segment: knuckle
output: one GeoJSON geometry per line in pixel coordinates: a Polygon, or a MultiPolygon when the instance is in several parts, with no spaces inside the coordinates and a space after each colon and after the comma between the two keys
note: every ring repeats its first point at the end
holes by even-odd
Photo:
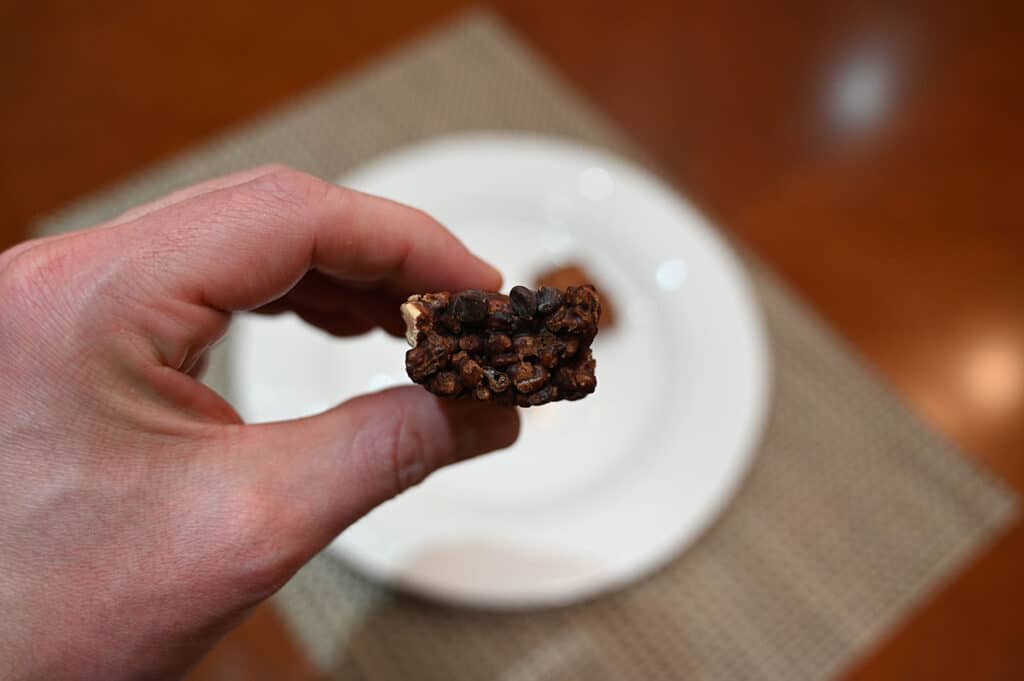
{"type": "Polygon", "coordinates": [[[5,307],[19,303],[30,303],[38,300],[66,280],[69,266],[67,254],[61,249],[57,249],[48,244],[28,242],[25,247],[0,258],[0,301],[5,307]]]}
{"type": "Polygon", "coordinates": [[[0,273],[2,273],[14,260],[27,251],[39,245],[43,241],[40,239],[33,239],[19,243],[4,251],[0,252],[0,273]]]}
{"type": "Polygon", "coordinates": [[[410,206],[406,206],[407,209],[411,211],[409,222],[419,225],[428,226],[435,228],[441,227],[440,223],[427,211],[418,207],[410,206]]]}
{"type": "Polygon", "coordinates": [[[287,167],[281,166],[266,174],[258,184],[262,185],[261,190],[265,192],[268,198],[290,206],[305,208],[322,200],[330,191],[332,186],[320,179],[306,173],[287,167]]]}
{"type": "Polygon", "coordinates": [[[268,168],[268,172],[247,183],[236,188],[221,207],[219,217],[227,219],[231,222],[246,225],[254,221],[293,222],[299,222],[320,204],[331,198],[336,187],[313,176],[288,167],[275,165],[268,168]]]}

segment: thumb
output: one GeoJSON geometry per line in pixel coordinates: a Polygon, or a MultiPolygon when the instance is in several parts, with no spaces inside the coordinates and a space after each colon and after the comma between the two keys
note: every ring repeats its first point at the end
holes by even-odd
{"type": "Polygon", "coordinates": [[[234,427],[230,448],[241,455],[232,458],[243,470],[238,472],[262,508],[261,516],[273,518],[270,531],[280,533],[273,541],[296,542],[289,552],[303,562],[316,553],[346,527],[379,504],[418,483],[439,467],[513,444],[519,432],[519,418],[516,409],[469,402],[442,401],[421,388],[408,386],[356,398],[320,415],[286,422],[234,427]]]}

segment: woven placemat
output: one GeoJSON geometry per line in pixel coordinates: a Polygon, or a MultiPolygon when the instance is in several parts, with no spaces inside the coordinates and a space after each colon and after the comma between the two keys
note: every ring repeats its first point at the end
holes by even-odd
{"type": "MultiPolygon", "coordinates": [[[[772,412],[757,460],[746,483],[723,517],[694,547],[656,575],[624,591],[577,606],[536,613],[507,614],[471,612],[421,602],[366,581],[325,555],[313,560],[276,597],[277,606],[313,661],[333,679],[474,679],[818,679],[831,677],[848,665],[1015,517],[1015,499],[1006,489],[920,425],[879,381],[786,290],[761,267],[751,264],[751,275],[763,306],[771,341],[775,380],[772,412]]],[[[42,221],[38,228],[48,234],[91,224],[183,185],[264,161],[282,161],[329,179],[380,152],[441,133],[472,129],[520,129],[564,135],[633,155],[626,141],[490,16],[474,14],[351,76],[331,84],[289,106],[42,221]]],[[[215,357],[210,381],[223,386],[222,361],[215,357]]]]}

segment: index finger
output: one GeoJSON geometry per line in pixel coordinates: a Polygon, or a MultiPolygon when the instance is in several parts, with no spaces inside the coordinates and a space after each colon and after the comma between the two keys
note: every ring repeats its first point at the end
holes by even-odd
{"type": "Polygon", "coordinates": [[[132,266],[145,269],[143,281],[152,282],[158,294],[227,311],[254,309],[283,295],[306,273],[315,268],[343,281],[388,283],[397,291],[415,292],[480,288],[494,290],[501,285],[500,273],[475,255],[438,222],[420,210],[341,187],[284,167],[243,183],[159,209],[126,226],[140,236],[132,266]]]}

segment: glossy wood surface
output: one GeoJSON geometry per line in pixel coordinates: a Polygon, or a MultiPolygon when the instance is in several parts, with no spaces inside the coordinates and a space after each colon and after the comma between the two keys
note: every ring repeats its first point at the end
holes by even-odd
{"type": "MultiPolygon", "coordinates": [[[[769,263],[884,375],[924,419],[1014,486],[1024,491],[1024,122],[1024,6],[1020,3],[736,3],[498,0],[491,7],[648,152],[663,173],[733,235],[769,263]]],[[[124,176],[374,57],[469,6],[461,1],[347,3],[253,0],[153,2],[7,2],[0,11],[0,249],[19,240],[32,217],[124,176]]],[[[845,675],[850,679],[1024,679],[1024,529],[1018,525],[930,600],[876,650],[845,675]]],[[[267,606],[221,644],[191,676],[192,680],[316,678],[267,606]]]]}

